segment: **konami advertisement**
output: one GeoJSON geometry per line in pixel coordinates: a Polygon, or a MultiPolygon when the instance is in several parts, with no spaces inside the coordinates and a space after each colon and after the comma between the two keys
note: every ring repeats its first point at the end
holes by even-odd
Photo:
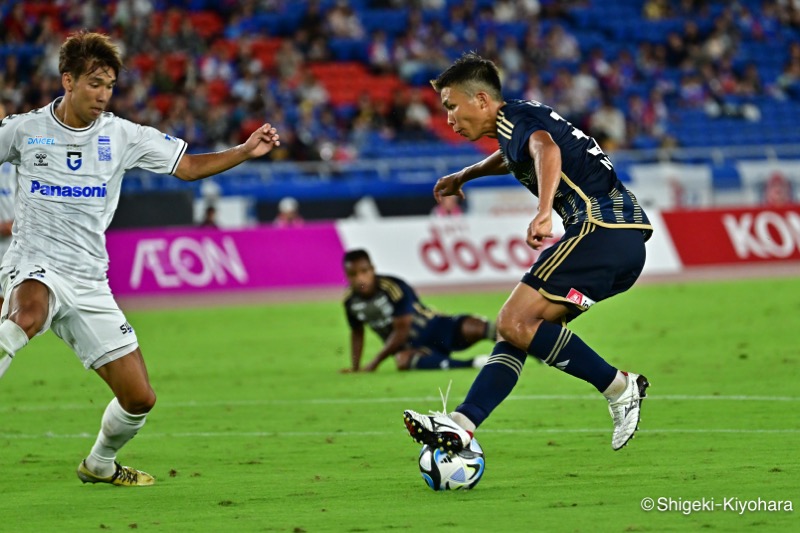
{"type": "Polygon", "coordinates": [[[794,261],[800,259],[800,205],[786,207],[738,209],[690,210],[667,212],[662,213],[683,266],[714,265],[794,261]]]}

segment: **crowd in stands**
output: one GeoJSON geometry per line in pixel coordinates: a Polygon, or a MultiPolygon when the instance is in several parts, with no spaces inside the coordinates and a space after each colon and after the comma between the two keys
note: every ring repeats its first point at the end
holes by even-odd
{"type": "Polygon", "coordinates": [[[121,73],[110,111],[185,139],[196,150],[215,149],[243,141],[255,126],[267,120],[279,129],[283,143],[274,158],[293,160],[322,160],[366,157],[371,143],[440,139],[445,126],[436,95],[426,83],[463,52],[474,50],[500,66],[507,98],[528,98],[542,101],[598,139],[606,149],[675,145],[675,110],[701,110],[708,117],[738,118],[744,122],[762,120],[761,103],[767,100],[800,102],[800,7],[796,0],[720,1],[479,0],[243,0],[88,0],[84,2],[15,1],[0,6],[0,101],[16,114],[46,104],[62,92],[58,67],[58,49],[66,34],[84,27],[110,33],[123,50],[127,70],[121,73]],[[632,13],[633,25],[620,25],[614,14],[632,13]],[[772,57],[767,65],[750,52],[768,50],[772,57]],[[330,62],[337,62],[341,68],[325,69],[330,62]]]}

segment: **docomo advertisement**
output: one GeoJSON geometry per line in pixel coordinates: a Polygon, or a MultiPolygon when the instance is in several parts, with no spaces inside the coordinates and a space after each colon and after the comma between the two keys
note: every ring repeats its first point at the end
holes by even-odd
{"type": "Polygon", "coordinates": [[[262,227],[251,229],[228,231],[194,228],[131,231],[123,230],[107,232],[107,248],[110,256],[109,283],[115,295],[184,294],[213,291],[259,290],[315,286],[344,286],[345,280],[340,264],[344,252],[335,225],[329,224],[310,224],[295,228],[262,227]]]}
{"type": "MultiPolygon", "coordinates": [[[[345,221],[336,224],[345,248],[363,248],[368,250],[378,271],[400,276],[413,285],[438,285],[518,281],[536,260],[541,252],[532,250],[524,241],[531,218],[526,216],[491,217],[473,216],[458,216],[449,218],[418,217],[398,219],[386,219],[373,223],[345,221]]],[[[560,221],[554,221],[553,238],[545,241],[545,247],[552,245],[564,233],[560,221]]]]}
{"type": "Polygon", "coordinates": [[[683,266],[713,265],[791,261],[800,260],[800,205],[786,207],[662,212],[663,217],[683,266]]]}
{"type": "MultiPolygon", "coordinates": [[[[339,222],[337,226],[345,248],[364,248],[369,251],[378,271],[401,276],[412,284],[431,285],[498,283],[516,283],[538,258],[542,251],[556,242],[565,233],[558,215],[553,216],[553,238],[547,240],[541,249],[534,251],[525,243],[526,233],[533,216],[517,215],[513,216],[468,216],[445,218],[424,217],[400,219],[386,219],[370,224],[355,222],[339,222]]],[[[682,267],[659,212],[648,213],[655,232],[647,244],[647,261],[644,274],[677,273],[682,267]]]]}

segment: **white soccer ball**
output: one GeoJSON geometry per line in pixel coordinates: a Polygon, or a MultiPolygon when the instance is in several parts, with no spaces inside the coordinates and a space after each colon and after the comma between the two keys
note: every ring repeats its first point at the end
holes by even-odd
{"type": "Polygon", "coordinates": [[[419,466],[422,477],[430,488],[437,491],[471,489],[480,481],[485,469],[485,461],[483,451],[477,440],[473,438],[468,447],[457,454],[450,455],[446,452],[424,445],[421,450],[419,458],[419,466]]]}

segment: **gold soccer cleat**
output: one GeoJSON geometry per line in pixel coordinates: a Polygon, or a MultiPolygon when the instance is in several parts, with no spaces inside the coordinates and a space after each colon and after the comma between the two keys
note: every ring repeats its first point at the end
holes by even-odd
{"type": "Polygon", "coordinates": [[[77,475],[83,483],[108,483],[117,486],[124,486],[128,487],[139,486],[149,486],[155,484],[155,478],[147,473],[127,466],[123,466],[115,461],[115,473],[108,477],[100,477],[93,473],[88,469],[84,459],[77,468],[77,475]]]}

